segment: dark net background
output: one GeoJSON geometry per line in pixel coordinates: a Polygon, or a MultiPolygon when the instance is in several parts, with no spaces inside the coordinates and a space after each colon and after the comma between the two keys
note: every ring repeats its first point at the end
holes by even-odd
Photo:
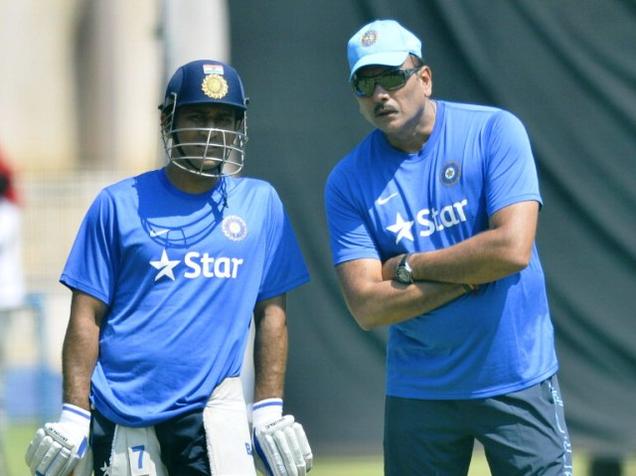
{"type": "Polygon", "coordinates": [[[235,0],[230,3],[233,64],[239,69],[250,97],[247,175],[264,177],[276,186],[289,211],[312,275],[312,282],[292,294],[289,299],[291,343],[286,393],[286,410],[300,417],[318,453],[380,451],[382,438],[385,329],[368,333],[357,328],[342,300],[332,267],[323,208],[323,185],[331,167],[371,129],[359,114],[347,83],[346,42],[364,23],[376,18],[395,18],[424,40],[424,60],[432,67],[435,98],[500,106],[514,112],[527,126],[536,158],[544,201],[537,241],[547,279],[561,367],[559,376],[574,444],[598,454],[617,455],[636,450],[636,2],[629,0],[482,0],[300,1],[235,0]]]}

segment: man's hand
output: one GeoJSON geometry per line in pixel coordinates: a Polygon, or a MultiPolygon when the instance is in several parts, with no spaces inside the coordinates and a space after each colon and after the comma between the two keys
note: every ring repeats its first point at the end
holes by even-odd
{"type": "Polygon", "coordinates": [[[26,462],[30,469],[32,475],[41,476],[67,476],[84,456],[88,448],[88,438],[90,427],[90,412],[70,404],[64,404],[59,421],[55,423],[47,423],[37,431],[27,450],[25,457],[26,462]]]}
{"type": "Polygon", "coordinates": [[[300,424],[295,421],[292,415],[282,416],[282,399],[266,399],[255,403],[253,407],[253,436],[256,453],[256,465],[258,470],[268,476],[304,476],[311,469],[313,462],[313,455],[303,428],[300,424]]]}
{"type": "Polygon", "coordinates": [[[404,254],[399,254],[388,259],[382,263],[382,280],[393,280],[395,277],[395,270],[401,259],[404,254]]]}

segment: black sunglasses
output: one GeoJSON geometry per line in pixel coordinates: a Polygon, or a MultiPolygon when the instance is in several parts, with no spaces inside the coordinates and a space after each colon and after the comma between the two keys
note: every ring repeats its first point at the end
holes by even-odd
{"type": "Polygon", "coordinates": [[[351,81],[352,86],[355,94],[360,97],[367,97],[373,95],[376,85],[380,85],[384,89],[388,91],[397,90],[404,86],[410,77],[422,68],[420,67],[405,69],[396,68],[387,70],[373,76],[362,76],[354,75],[351,81]]]}

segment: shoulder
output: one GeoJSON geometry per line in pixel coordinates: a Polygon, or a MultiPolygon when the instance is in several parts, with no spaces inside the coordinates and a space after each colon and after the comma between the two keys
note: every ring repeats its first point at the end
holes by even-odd
{"type": "Polygon", "coordinates": [[[152,171],[134,176],[127,177],[112,183],[103,188],[102,192],[113,194],[124,193],[139,187],[141,185],[148,185],[152,182],[156,182],[160,173],[157,169],[152,171]]]}
{"type": "Polygon", "coordinates": [[[246,177],[228,177],[224,178],[228,192],[231,196],[235,196],[241,200],[246,200],[250,203],[263,205],[281,201],[279,194],[275,187],[268,181],[260,178],[246,177]]]}
{"type": "Polygon", "coordinates": [[[153,171],[142,174],[125,178],[104,187],[98,192],[93,201],[91,208],[93,212],[98,209],[103,213],[111,210],[118,209],[132,202],[136,202],[140,196],[147,195],[153,195],[156,190],[156,184],[159,183],[158,171],[153,171]]]}
{"type": "Polygon", "coordinates": [[[499,118],[516,118],[512,113],[504,109],[498,107],[474,104],[462,103],[446,101],[440,101],[444,106],[446,114],[451,118],[458,117],[464,117],[479,121],[486,123],[499,118]]]}
{"type": "Polygon", "coordinates": [[[513,113],[505,109],[497,107],[482,105],[441,101],[444,104],[446,120],[457,123],[464,123],[471,127],[476,127],[483,131],[486,135],[498,134],[504,131],[525,132],[525,128],[521,120],[513,113]]]}
{"type": "Polygon", "coordinates": [[[136,195],[146,193],[150,190],[154,191],[161,183],[161,176],[163,172],[160,170],[154,170],[134,176],[124,178],[105,187],[100,191],[100,195],[108,196],[114,198],[131,195],[132,194],[136,195]]]}
{"type": "Polygon", "coordinates": [[[271,183],[266,180],[258,178],[243,176],[239,177],[225,177],[224,180],[226,180],[228,190],[232,190],[244,192],[248,192],[262,194],[277,194],[275,187],[271,183]]]}
{"type": "Polygon", "coordinates": [[[338,161],[329,174],[327,181],[327,187],[332,186],[340,180],[350,180],[358,175],[357,171],[361,169],[365,169],[369,167],[368,161],[369,161],[375,148],[378,147],[377,143],[380,132],[376,129],[370,133],[348,153],[338,161]]]}

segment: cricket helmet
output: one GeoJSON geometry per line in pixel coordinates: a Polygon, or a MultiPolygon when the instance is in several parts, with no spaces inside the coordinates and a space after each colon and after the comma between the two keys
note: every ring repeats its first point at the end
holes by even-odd
{"type": "Polygon", "coordinates": [[[194,174],[213,177],[238,174],[244,166],[245,146],[247,139],[247,128],[246,113],[248,100],[245,96],[242,82],[236,70],[229,65],[219,61],[205,59],[190,62],[178,68],[167,85],[163,102],[159,107],[161,114],[161,128],[164,147],[169,160],[178,167],[194,174]],[[235,130],[207,127],[176,128],[176,118],[181,107],[191,105],[222,105],[231,107],[236,111],[239,121],[235,130]],[[189,136],[187,142],[179,138],[184,135],[189,136]],[[218,163],[213,167],[209,167],[210,161],[218,163]]]}

